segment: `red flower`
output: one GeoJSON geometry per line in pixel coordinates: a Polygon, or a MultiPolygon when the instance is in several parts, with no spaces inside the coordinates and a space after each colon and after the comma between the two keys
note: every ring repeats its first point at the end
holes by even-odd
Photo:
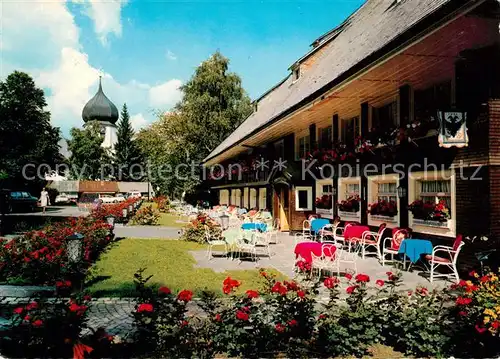
{"type": "Polygon", "coordinates": [[[391,281],[397,280],[395,279],[397,278],[393,273],[389,271],[387,272],[386,273],[387,277],[388,275],[388,280],[391,281]]]}
{"type": "Polygon", "coordinates": [[[38,307],[38,303],[36,302],[32,302],[30,303],[26,306],[26,310],[30,311],[29,310],[37,309],[38,307]]]}
{"type": "Polygon", "coordinates": [[[252,290],[247,290],[246,292],[247,296],[249,299],[256,298],[260,295],[259,294],[258,291],[252,290]]]}
{"type": "Polygon", "coordinates": [[[487,282],[489,279],[489,278],[486,274],[484,277],[483,275],[480,279],[481,283],[487,282]]]}
{"type": "Polygon", "coordinates": [[[138,306],[137,311],[138,313],[145,312],[152,312],[153,310],[153,306],[151,304],[147,303],[143,303],[138,306]]]}
{"type": "Polygon", "coordinates": [[[90,295],[85,295],[83,298],[84,301],[90,301],[92,299],[90,295]]]}
{"type": "Polygon", "coordinates": [[[481,334],[485,332],[487,329],[476,324],[475,327],[476,331],[481,334]]]}
{"type": "Polygon", "coordinates": [[[236,313],[236,318],[243,321],[248,321],[249,317],[249,316],[246,312],[239,310],[236,313]]]}
{"type": "Polygon", "coordinates": [[[370,279],[368,275],[362,274],[357,274],[355,278],[356,282],[360,283],[362,282],[366,283],[370,281],[370,279]]]}
{"type": "Polygon", "coordinates": [[[346,291],[348,294],[352,294],[358,286],[356,284],[355,286],[351,286],[346,289],[346,291]]]}
{"type": "Polygon", "coordinates": [[[292,327],[299,325],[298,324],[297,320],[293,319],[289,321],[288,324],[291,328],[292,327]]]}
{"type": "Polygon", "coordinates": [[[78,305],[77,303],[73,303],[69,306],[69,310],[72,312],[78,313],[77,314],[77,315],[81,315],[87,310],[87,306],[83,305],[78,305]]]}
{"type": "Polygon", "coordinates": [[[385,282],[382,280],[377,280],[376,282],[376,286],[377,285],[381,287],[384,286],[385,282]]]}
{"type": "Polygon", "coordinates": [[[458,297],[456,301],[456,304],[459,305],[467,305],[471,303],[472,301],[472,299],[471,298],[459,297],[458,297]]]}
{"type": "Polygon", "coordinates": [[[221,315],[218,313],[215,315],[215,321],[219,322],[222,321],[221,315]]]}
{"type": "Polygon", "coordinates": [[[349,281],[350,280],[352,279],[352,275],[348,273],[345,274],[345,279],[346,277],[349,281]]]}
{"type": "Polygon", "coordinates": [[[304,298],[306,293],[302,290],[298,290],[300,291],[297,291],[297,296],[300,298],[304,298]]]}
{"type": "Polygon", "coordinates": [[[164,286],[159,288],[158,293],[161,294],[167,295],[171,294],[171,290],[167,287],[164,286]]]}
{"type": "Polygon", "coordinates": [[[285,329],[286,329],[284,325],[280,323],[277,323],[275,326],[275,330],[279,333],[281,333],[285,331],[285,329]]]}
{"type": "Polygon", "coordinates": [[[457,315],[462,316],[466,316],[469,314],[465,311],[461,311],[457,313],[459,314],[457,315]]]}
{"type": "Polygon", "coordinates": [[[39,319],[36,320],[32,322],[32,326],[37,327],[39,327],[43,325],[43,321],[39,319]]]}
{"type": "Polygon", "coordinates": [[[24,317],[25,322],[26,321],[30,321],[31,320],[31,316],[27,315],[24,317]]]}
{"type": "Polygon", "coordinates": [[[295,291],[297,291],[299,288],[296,282],[295,281],[287,282],[289,281],[284,281],[284,285],[286,286],[288,290],[295,291]]]}
{"type": "Polygon", "coordinates": [[[421,288],[417,288],[416,291],[417,293],[422,295],[423,296],[427,295],[428,293],[428,289],[425,287],[419,287],[421,288]]]}
{"type": "Polygon", "coordinates": [[[63,288],[70,287],[71,285],[71,281],[67,280],[65,281],[57,281],[56,283],[56,287],[59,288],[63,288]]]}
{"type": "Polygon", "coordinates": [[[273,286],[271,290],[274,293],[278,293],[284,296],[285,295],[287,294],[287,288],[280,283],[282,282],[276,282],[273,286]]]}
{"type": "Polygon", "coordinates": [[[223,282],[223,290],[224,294],[229,294],[235,288],[239,287],[241,284],[239,281],[235,280],[228,276],[223,282]]]}
{"type": "Polygon", "coordinates": [[[334,288],[338,285],[339,281],[338,278],[334,277],[329,277],[324,280],[324,284],[326,288],[330,289],[334,288]]]}
{"type": "Polygon", "coordinates": [[[181,327],[189,326],[187,325],[189,324],[188,321],[184,320],[181,322],[181,327]]]}
{"type": "Polygon", "coordinates": [[[500,327],[500,322],[495,320],[491,325],[492,328],[497,329],[500,327]]]}
{"type": "Polygon", "coordinates": [[[183,291],[179,292],[177,298],[181,301],[188,302],[192,299],[193,295],[193,294],[191,291],[187,290],[181,290],[183,291]]]}
{"type": "Polygon", "coordinates": [[[470,272],[469,273],[470,278],[471,277],[475,277],[477,274],[477,272],[473,270],[470,272]]]}
{"type": "Polygon", "coordinates": [[[263,277],[267,278],[267,276],[268,276],[266,272],[262,271],[261,273],[260,271],[260,275],[263,277]]]}
{"type": "Polygon", "coordinates": [[[318,318],[320,320],[328,318],[327,317],[327,315],[325,314],[320,314],[318,318]]]}
{"type": "Polygon", "coordinates": [[[16,308],[12,311],[16,314],[22,314],[22,313],[24,310],[24,308],[22,307],[18,307],[16,308]]]}

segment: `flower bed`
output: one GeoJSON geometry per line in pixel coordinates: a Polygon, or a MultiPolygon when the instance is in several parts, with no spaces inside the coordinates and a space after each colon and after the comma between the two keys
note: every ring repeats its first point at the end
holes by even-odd
{"type": "Polygon", "coordinates": [[[86,327],[86,313],[91,303],[84,295],[70,300],[59,298],[52,304],[36,301],[12,308],[12,326],[0,334],[1,353],[14,357],[70,357],[79,359],[89,354],[95,358],[156,357],[362,357],[369,354],[370,348],[376,344],[386,345],[410,357],[496,357],[500,352],[500,285],[498,276],[493,273],[481,276],[472,271],[470,281],[463,280],[449,289],[440,291],[419,287],[412,291],[400,290],[401,278],[397,273],[387,272],[385,277],[374,280],[365,274],[347,275],[343,279],[328,277],[322,282],[300,284],[294,281],[278,281],[271,275],[261,271],[263,283],[261,288],[248,290],[242,295],[236,295],[235,291],[242,283],[228,276],[221,285],[226,297],[218,299],[206,291],[193,305],[204,313],[198,316],[188,311],[194,298],[190,290],[185,289],[175,293],[165,286],[157,290],[147,285],[149,278],[144,278],[141,269],[134,277],[139,294],[134,313],[134,343],[119,343],[102,329],[87,337],[81,337],[81,329],[86,327]],[[314,299],[319,289],[322,285],[329,295],[329,300],[320,306],[314,299]]]}
{"type": "Polygon", "coordinates": [[[58,281],[66,279],[72,279],[78,276],[83,276],[85,272],[106,248],[113,238],[109,232],[110,227],[106,222],[89,217],[79,217],[78,219],[74,219],[47,226],[41,230],[29,232],[20,237],[15,238],[9,241],[5,239],[0,240],[0,282],[11,284],[53,285],[58,281]],[[72,263],[69,259],[67,238],[75,233],[83,234],[81,253],[81,259],[72,263]]]}
{"type": "Polygon", "coordinates": [[[122,202],[113,204],[104,204],[96,208],[92,209],[91,213],[91,217],[95,219],[105,221],[107,217],[112,216],[115,218],[115,222],[123,223],[127,222],[132,215],[132,213],[128,213],[130,208],[131,204],[134,211],[137,204],[135,203],[141,200],[137,198],[130,198],[122,202]],[[124,218],[123,214],[125,208],[127,211],[127,216],[124,218]]]}
{"type": "Polygon", "coordinates": [[[206,243],[207,239],[206,234],[207,229],[213,237],[218,237],[222,235],[221,227],[216,223],[208,216],[205,214],[198,214],[197,217],[184,227],[180,239],[199,243],[206,243]]]}

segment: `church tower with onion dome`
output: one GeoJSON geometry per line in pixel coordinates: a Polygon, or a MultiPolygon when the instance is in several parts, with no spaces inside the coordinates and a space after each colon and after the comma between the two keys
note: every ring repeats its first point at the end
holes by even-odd
{"type": "Polygon", "coordinates": [[[114,153],[114,147],[117,141],[117,128],[116,123],[119,117],[119,113],[117,108],[108,98],[104,93],[102,89],[101,76],[99,76],[99,85],[97,93],[90,99],[84,107],[82,113],[82,117],[85,124],[89,123],[91,121],[97,121],[99,124],[101,129],[101,133],[104,137],[102,147],[109,149],[114,153]]]}

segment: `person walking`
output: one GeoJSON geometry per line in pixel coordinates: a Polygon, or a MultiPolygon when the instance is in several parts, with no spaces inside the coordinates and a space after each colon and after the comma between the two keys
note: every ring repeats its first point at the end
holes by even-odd
{"type": "Polygon", "coordinates": [[[50,203],[49,195],[45,187],[42,191],[41,193],[39,201],[43,211],[43,214],[45,214],[46,208],[50,203]]]}

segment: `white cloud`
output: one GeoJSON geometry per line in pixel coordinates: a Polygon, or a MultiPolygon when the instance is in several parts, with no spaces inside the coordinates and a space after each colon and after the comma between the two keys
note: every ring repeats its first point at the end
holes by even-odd
{"type": "Polygon", "coordinates": [[[161,107],[172,106],[180,100],[182,96],[180,89],[181,84],[182,86],[182,81],[177,79],[173,79],[164,83],[154,86],[149,89],[150,105],[154,107],[161,107]]]}
{"type": "Polygon", "coordinates": [[[169,60],[173,61],[177,60],[177,56],[172,52],[173,51],[167,50],[166,57],[169,60]]]}
{"type": "Polygon", "coordinates": [[[99,39],[103,45],[106,45],[108,40],[108,35],[112,33],[119,38],[122,34],[121,11],[126,4],[126,1],[118,0],[87,0],[87,9],[86,14],[94,21],[94,29],[99,39]]]}
{"type": "MultiPolygon", "coordinates": [[[[72,126],[81,127],[83,123],[81,112],[85,104],[95,93],[97,89],[99,72],[82,48],[79,41],[80,30],[76,25],[72,14],[63,0],[34,0],[27,2],[6,2],[2,4],[2,15],[3,27],[0,78],[4,78],[15,69],[27,72],[33,77],[38,85],[46,90],[47,101],[53,124],[62,128],[65,135],[72,126]]],[[[131,112],[135,114],[135,126],[142,126],[154,119],[153,110],[158,109],[166,110],[181,98],[179,87],[182,81],[175,79],[154,86],[131,79],[125,82],[117,82],[110,73],[104,69],[103,86],[104,91],[120,110],[125,101],[131,112]]],[[[96,29],[102,34],[119,33],[119,16],[112,21],[105,20],[103,15],[96,14],[96,29]]],[[[116,7],[124,5],[116,1],[111,4],[116,7]]],[[[88,0],[72,0],[76,1],[86,1],[88,7],[88,0]]]]}
{"type": "Polygon", "coordinates": [[[136,132],[140,130],[141,128],[145,127],[148,123],[148,122],[144,117],[142,113],[138,113],[138,114],[133,115],[130,117],[130,121],[133,128],[136,132]]]}

